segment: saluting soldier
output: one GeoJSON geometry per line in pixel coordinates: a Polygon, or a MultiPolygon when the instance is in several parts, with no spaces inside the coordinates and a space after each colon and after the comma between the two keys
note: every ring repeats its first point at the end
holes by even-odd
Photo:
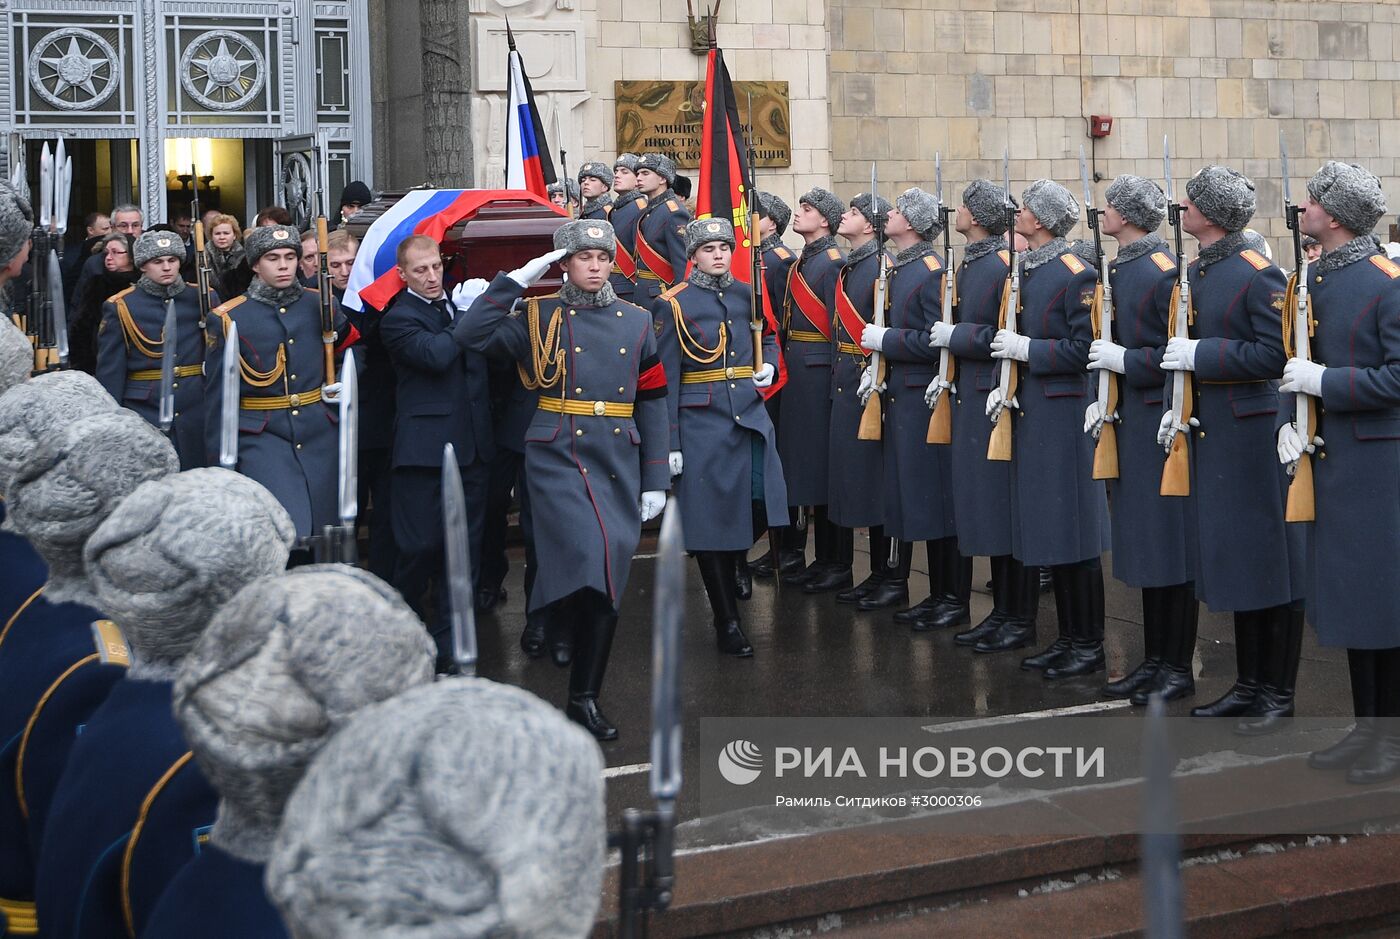
{"type": "Polygon", "coordinates": [[[986,460],[992,426],[985,419],[986,398],[997,383],[997,361],[990,352],[1005,299],[1011,255],[1007,244],[1008,205],[1016,202],[1002,187],[982,178],[968,183],[954,218],[955,229],[967,240],[958,277],[957,324],[932,323],[929,343],[935,348],[948,348],[957,359],[957,380],[954,388],[940,391],[930,383],[925,402],[935,404],[935,392],[954,395],[951,444],[953,508],[958,547],[967,557],[989,557],[994,608],[978,625],[954,635],[955,644],[969,646],[981,654],[1017,649],[1033,641],[1039,594],[1039,568],[1024,566],[1012,553],[1010,463],[986,460]]]}
{"type": "Polygon", "coordinates": [[[888,363],[883,432],[883,514],[885,535],[899,544],[901,570],[907,580],[913,541],[925,541],[931,592],[927,599],[895,615],[898,622],[910,622],[919,630],[967,622],[971,585],[971,560],[959,555],[955,536],[949,447],[927,444],[929,413],[922,390],[937,377],[938,353],[928,342],[933,324],[941,319],[944,264],[932,242],[943,230],[936,197],[915,187],[899,196],[888,218],[886,232],[897,253],[890,273],[888,327],[866,324],[861,339],[862,348],[883,353],[888,363]]]}
{"type": "MultiPolygon", "coordinates": [[[[167,302],[175,303],[177,344],[174,375],[174,420],[170,434],[184,470],[206,465],[204,388],[205,324],[197,287],[185,283],[180,269],[185,257],[185,247],[175,233],[152,230],[135,239],[132,258],[142,273],[136,284],[109,298],[103,305],[98,340],[96,377],[116,400],[156,425],[159,420],[162,355],[167,302]]],[[[205,300],[206,310],[218,305],[212,292],[205,300]]]]}
{"type": "Polygon", "coordinates": [[[1100,555],[1108,544],[1104,487],[1092,479],[1093,442],[1082,430],[1084,405],[1090,390],[1085,368],[1092,335],[1091,313],[1097,272],[1077,255],[1064,237],[1079,220],[1079,204],[1066,188],[1050,180],[1037,180],[1022,193],[1022,206],[1016,216],[1016,233],[1026,238],[1029,249],[1022,258],[1020,333],[1001,328],[991,342],[992,357],[1023,363],[1017,399],[1003,401],[999,387],[988,394],[987,412],[994,422],[1003,407],[1015,407],[1011,467],[1013,552],[1026,566],[1051,568],[1060,635],[1045,650],[1022,661],[1023,668],[1040,670],[1051,680],[1092,674],[1103,669],[1104,589],[1100,555]]]}
{"type": "Polygon", "coordinates": [[[581,166],[578,173],[578,184],[583,201],[579,218],[607,219],[611,212],[614,199],[610,189],[614,183],[614,173],[605,163],[589,162],[581,166]]]}
{"type": "Polygon", "coordinates": [[[1283,374],[1278,453],[1284,464],[1294,464],[1305,450],[1313,450],[1315,517],[1308,542],[1307,609],[1321,645],[1346,648],[1356,726],[1341,742],[1311,755],[1309,764],[1320,769],[1346,769],[1349,783],[1378,782],[1400,776],[1400,589],[1393,570],[1400,547],[1400,449],[1400,380],[1395,363],[1400,360],[1400,268],[1379,251],[1370,233],[1387,208],[1379,180],[1362,167],[1329,161],[1311,178],[1299,222],[1301,231],[1317,239],[1324,253],[1309,269],[1308,287],[1316,328],[1311,340],[1311,359],[1289,358],[1283,374]],[[1314,395],[1326,440],[1301,440],[1292,419],[1295,393],[1314,395]]]}
{"type": "Polygon", "coordinates": [[[772,333],[763,334],[765,364],[756,372],[750,328],[751,290],[730,274],[735,237],[732,224],[724,218],[695,219],[687,226],[687,245],[693,267],[687,281],[664,293],[653,308],[658,349],[668,379],[671,461],[681,470],[675,481],[676,499],[681,512],[686,550],[694,554],[712,607],[717,645],[721,652],[743,658],[754,651],[741,629],[736,592],[736,569],[762,530],[787,523],[786,489],[776,446],[776,435],[759,391],[774,382],[777,343],[772,333]]]}
{"type": "Polygon", "coordinates": [[[607,221],[582,220],[560,226],[553,237],[556,250],[496,279],[470,307],[465,342],[482,352],[512,354],[527,370],[530,386],[540,391],[539,409],[526,434],[525,459],[538,554],[546,559],[534,582],[529,601],[531,611],[552,604],[551,618],[576,624],[576,640],[566,713],[601,740],[616,739],[617,730],[597,704],[641,523],[661,514],[669,484],[666,374],[657,352],[652,315],[617,298],[609,283],[616,237],[607,221]],[[509,315],[516,300],[561,258],[568,279],[557,295],[528,299],[522,315],[509,315]]]}
{"type": "Polygon", "coordinates": [[[640,161],[636,154],[624,153],[617,157],[613,167],[613,190],[615,195],[608,218],[614,228],[617,241],[617,251],[614,270],[610,278],[616,294],[623,300],[632,301],[637,277],[636,236],[638,223],[648,203],[637,184],[636,170],[640,161]]]}
{"type": "Polygon", "coordinates": [[[1125,173],[1107,187],[1101,230],[1119,242],[1118,252],[1108,268],[1114,306],[1113,335],[1092,342],[1087,365],[1092,374],[1103,368],[1123,376],[1117,415],[1104,415],[1097,399],[1086,409],[1085,428],[1089,432],[1100,420],[1111,419],[1117,424],[1118,479],[1111,481],[1112,510],[1113,575],[1125,585],[1141,589],[1145,659],[1120,679],[1104,685],[1103,694],[1116,698],[1131,697],[1133,704],[1145,705],[1153,692],[1171,701],[1194,693],[1192,662],[1196,638],[1198,605],[1195,597],[1194,564],[1186,535],[1188,499],[1161,496],[1162,450],[1155,441],[1167,374],[1160,367],[1168,336],[1168,319],[1178,272],[1176,259],[1157,230],[1166,216],[1167,198],[1154,181],[1125,173]]]}
{"type": "MultiPolygon", "coordinates": [[[[1291,716],[1303,621],[1300,557],[1302,532],[1285,530],[1284,514],[1287,477],[1274,458],[1274,420],[1279,408],[1277,382],[1285,362],[1281,330],[1286,281],[1283,272],[1247,243],[1243,230],[1256,209],[1253,181],[1233,169],[1210,164],[1187,183],[1182,228],[1197,239],[1201,249],[1189,272],[1195,314],[1190,339],[1170,338],[1163,359],[1163,368],[1196,372],[1191,478],[1196,510],[1196,595],[1212,610],[1234,612],[1238,679],[1220,699],[1192,710],[1192,716],[1246,716],[1239,726],[1249,732],[1265,732],[1284,716],[1291,716]]],[[[1168,410],[1159,425],[1159,443],[1167,447],[1175,430],[1168,410]]]]}
{"type": "Polygon", "coordinates": [[[810,525],[815,528],[815,557],[812,565],[800,567],[783,576],[783,583],[802,586],[813,580],[831,583],[820,590],[850,586],[850,554],[841,551],[839,534],[827,516],[831,403],[832,328],[836,283],[843,259],[834,237],[845,208],[833,192],[816,187],[800,197],[792,228],[806,242],[800,256],[789,270],[786,302],[780,326],[785,336],[784,353],[789,370],[788,381],[780,396],[779,451],[786,473],[789,507],[798,511],[811,507],[810,525]]]}
{"type": "Polygon", "coordinates": [[[637,184],[647,201],[637,224],[635,239],[637,270],[635,302],[648,309],[662,292],[684,279],[687,260],[685,252],[685,232],[692,215],[683,200],[673,189],[676,179],[676,165],[674,159],[659,153],[647,153],[639,159],[636,172],[637,184]]]}
{"type": "MultiPolygon", "coordinates": [[[[243,242],[254,277],[246,293],[215,308],[205,366],[206,404],[206,445],[211,466],[218,463],[223,398],[221,377],[224,340],[230,322],[238,323],[240,387],[237,471],[258,481],[271,491],[293,519],[301,544],[298,560],[307,559],[306,539],[338,521],[337,502],[338,455],[337,406],[338,382],[327,370],[318,293],[296,282],[301,244],[295,227],[276,225],[255,228],[243,242]]],[[[357,340],[359,333],[336,311],[337,355],[357,340]]]]}

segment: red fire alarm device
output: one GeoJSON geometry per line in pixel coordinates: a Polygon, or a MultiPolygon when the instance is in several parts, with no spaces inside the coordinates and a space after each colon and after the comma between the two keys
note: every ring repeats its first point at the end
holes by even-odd
{"type": "Polygon", "coordinates": [[[1108,137],[1111,133],[1113,122],[1113,117],[1108,115],[1091,115],[1089,119],[1089,136],[1093,138],[1103,138],[1108,137]]]}

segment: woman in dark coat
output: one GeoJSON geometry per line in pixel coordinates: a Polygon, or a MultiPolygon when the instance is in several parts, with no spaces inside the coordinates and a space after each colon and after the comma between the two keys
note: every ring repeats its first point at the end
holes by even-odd
{"type": "Polygon", "coordinates": [[[98,252],[104,259],[102,272],[86,281],[74,301],[69,317],[69,362],[72,367],[95,375],[97,366],[97,336],[102,319],[103,307],[108,298],[132,286],[141,274],[135,268],[132,255],[134,240],[128,235],[118,232],[111,232],[102,241],[98,252]]]}

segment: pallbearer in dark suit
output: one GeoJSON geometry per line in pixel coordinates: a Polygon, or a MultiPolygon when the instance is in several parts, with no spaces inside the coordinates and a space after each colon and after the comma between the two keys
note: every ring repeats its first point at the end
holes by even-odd
{"type": "MultiPolygon", "coordinates": [[[[1103,689],[1107,697],[1131,697],[1134,704],[1145,705],[1154,691],[1172,700],[1194,693],[1192,666],[1197,624],[1192,540],[1186,537],[1189,499],[1161,496],[1162,450],[1155,440],[1167,374],[1160,367],[1168,336],[1168,321],[1177,274],[1177,260],[1157,231],[1165,218],[1167,199],[1155,182],[1138,176],[1121,175],[1107,188],[1101,225],[1104,233],[1117,239],[1120,246],[1108,269],[1114,306],[1113,336],[1096,339],[1090,347],[1088,367],[1093,375],[1103,368],[1124,376],[1116,418],[1119,477],[1111,482],[1113,574],[1126,585],[1141,589],[1145,661],[1103,689]]],[[[1085,429],[1090,432],[1103,417],[1099,401],[1090,402],[1085,417],[1085,429]]]]}
{"type": "Polygon", "coordinates": [[[932,242],[943,229],[936,197],[914,187],[899,196],[888,218],[887,233],[897,253],[890,276],[888,326],[865,325],[860,344],[867,350],[882,352],[888,364],[884,409],[883,449],[883,511],[885,535],[899,543],[901,568],[906,580],[913,541],[925,541],[931,591],[927,600],[896,615],[899,622],[913,622],[916,629],[967,622],[971,583],[971,560],[959,555],[954,526],[950,447],[927,444],[929,412],[923,390],[937,377],[938,351],[929,343],[930,331],[942,314],[944,265],[932,242]]]}
{"type": "Polygon", "coordinates": [[[625,153],[617,157],[613,167],[613,199],[609,219],[616,233],[617,249],[614,270],[610,277],[615,293],[622,299],[632,303],[636,284],[638,265],[636,257],[636,234],[639,221],[648,204],[645,196],[638,187],[636,172],[640,160],[635,154],[625,153]]]}
{"type": "MultiPolygon", "coordinates": [[[[136,284],[105,301],[98,335],[97,378],[118,402],[142,415],[153,424],[159,423],[163,337],[167,300],[176,304],[177,344],[174,379],[174,420],[170,434],[185,470],[206,465],[204,383],[205,323],[197,288],[184,282],[180,271],[186,248],[175,233],[146,232],[135,241],[132,258],[143,274],[136,284]]],[[[218,305],[212,293],[205,300],[204,311],[218,305]]]]}
{"type": "Polygon", "coordinates": [[[709,218],[690,222],[686,239],[693,267],[687,282],[666,291],[653,307],[658,349],[667,376],[671,467],[681,470],[675,480],[676,500],[682,515],[685,548],[695,556],[712,606],[717,645],[723,653],[744,657],[754,652],[739,624],[735,569],[764,528],[783,525],[787,519],[786,492],[773,429],[759,391],[774,380],[777,343],[771,334],[764,335],[765,364],[756,372],[750,323],[751,291],[729,274],[735,234],[727,219],[709,218]]]}
{"type": "Polygon", "coordinates": [[[637,222],[635,239],[637,279],[634,301],[647,309],[662,292],[684,280],[686,274],[685,231],[691,215],[683,200],[673,190],[676,178],[676,163],[671,158],[659,153],[646,153],[639,159],[637,167],[637,185],[648,201],[637,222]]]}
{"type": "Polygon", "coordinates": [[[583,202],[579,218],[587,219],[607,219],[611,214],[614,198],[610,190],[614,183],[614,173],[605,163],[590,162],[582,165],[578,172],[578,183],[583,202]]]}
{"type": "Polygon", "coordinates": [[[1387,209],[1379,180],[1360,167],[1330,161],[1311,179],[1299,220],[1301,231],[1319,240],[1324,253],[1309,269],[1308,287],[1316,329],[1311,339],[1311,361],[1294,357],[1285,364],[1278,441],[1279,459],[1290,465],[1311,448],[1315,515],[1308,543],[1307,610],[1321,645],[1346,647],[1356,727],[1344,740],[1311,756],[1309,763],[1318,769],[1348,769],[1348,782],[1378,782],[1400,776],[1400,589],[1393,572],[1400,545],[1400,444],[1400,268],[1377,249],[1370,233],[1387,209]],[[1292,420],[1297,393],[1315,396],[1326,440],[1302,440],[1292,420]]]}

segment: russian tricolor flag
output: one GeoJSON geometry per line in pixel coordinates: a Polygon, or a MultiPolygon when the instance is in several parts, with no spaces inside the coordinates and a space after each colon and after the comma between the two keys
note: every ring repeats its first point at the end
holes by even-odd
{"type": "Polygon", "coordinates": [[[547,186],[557,180],[534,95],[512,32],[507,21],[509,87],[507,119],[506,163],[506,189],[526,190],[548,199],[547,186]]]}

